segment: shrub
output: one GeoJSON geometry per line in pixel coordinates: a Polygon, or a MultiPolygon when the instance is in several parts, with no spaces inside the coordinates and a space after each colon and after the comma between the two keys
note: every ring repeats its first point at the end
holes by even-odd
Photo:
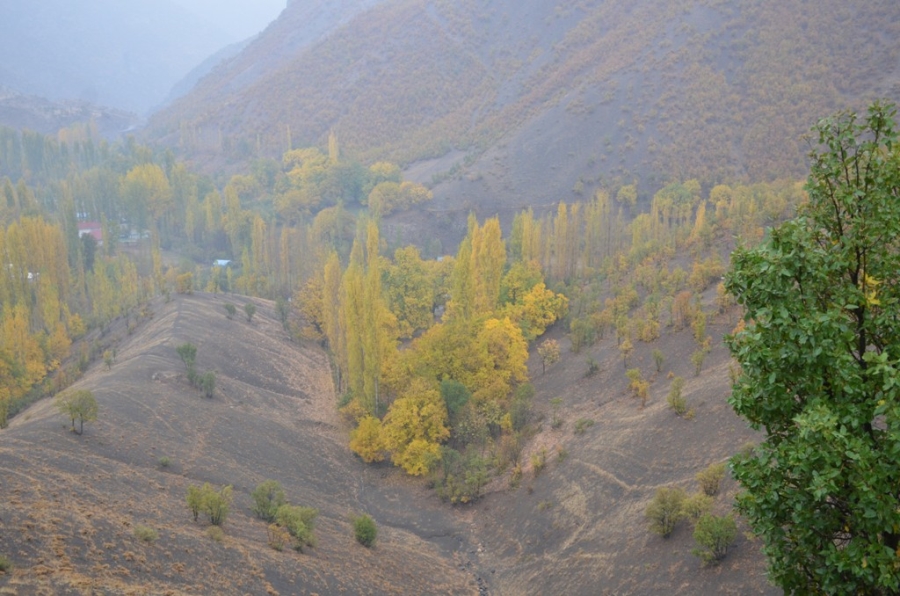
{"type": "Polygon", "coordinates": [[[314,534],[314,525],[318,512],[315,508],[295,506],[285,504],[280,506],[276,512],[275,523],[285,529],[292,537],[295,550],[302,552],[305,547],[314,547],[316,542],[314,534]]]}
{"type": "Polygon", "coordinates": [[[177,347],[176,351],[185,365],[188,372],[190,372],[194,367],[196,360],[197,350],[196,346],[188,342],[177,347]]]}
{"type": "Polygon", "coordinates": [[[0,555],[0,572],[7,573],[12,570],[13,565],[11,560],[7,557],[3,555],[0,555]]]}
{"type": "Polygon", "coordinates": [[[595,422],[593,419],[585,418],[580,418],[575,422],[574,429],[574,434],[579,435],[584,434],[588,428],[594,426],[595,422]]]}
{"type": "Polygon", "coordinates": [[[206,398],[212,398],[214,394],[216,381],[216,376],[214,372],[208,371],[200,377],[199,384],[206,398]]]}
{"type": "Polygon", "coordinates": [[[719,493],[720,486],[725,474],[726,464],[722,462],[717,464],[713,464],[700,472],[696,476],[697,480],[700,485],[702,490],[706,495],[713,496],[719,493]]]}
{"type": "Polygon", "coordinates": [[[171,464],[171,459],[167,456],[163,456],[159,458],[158,463],[160,467],[164,468],[168,468],[171,464]]]}
{"type": "Polygon", "coordinates": [[[665,359],[664,355],[662,351],[658,349],[654,349],[652,352],[652,358],[653,358],[656,370],[657,373],[661,373],[661,370],[665,359]]]}
{"type": "Polygon", "coordinates": [[[653,499],[646,509],[645,513],[651,531],[665,538],[671,535],[678,523],[684,516],[684,507],[685,494],[682,489],[675,487],[662,487],[657,490],[653,499]]]}
{"type": "Polygon", "coordinates": [[[563,420],[559,414],[563,399],[561,397],[557,397],[550,400],[551,410],[551,426],[554,430],[560,428],[563,424],[563,420]]]}
{"type": "Polygon", "coordinates": [[[215,526],[221,526],[227,518],[232,500],[232,486],[227,486],[217,492],[210,487],[206,492],[204,500],[204,509],[208,515],[210,523],[215,526]]]}
{"type": "Polygon", "coordinates": [[[683,417],[687,414],[688,410],[686,399],[682,396],[682,391],[684,384],[684,379],[681,377],[675,377],[673,380],[670,391],[667,397],[667,402],[672,410],[679,416],[683,417]]]}
{"type": "Polygon", "coordinates": [[[489,482],[487,460],[473,452],[464,457],[457,451],[451,448],[443,447],[442,456],[438,466],[439,471],[442,477],[435,480],[437,493],[440,498],[454,504],[459,503],[468,503],[478,499],[481,495],[481,489],[489,482]]]}
{"type": "Polygon", "coordinates": [[[235,316],[236,312],[236,308],[234,304],[230,303],[225,303],[224,308],[225,308],[227,319],[231,319],[235,316]]]}
{"type": "Polygon", "coordinates": [[[143,525],[138,525],[134,527],[133,534],[137,539],[147,543],[152,543],[158,539],[158,532],[153,528],[143,525]]]}
{"type": "Polygon", "coordinates": [[[683,510],[686,517],[690,520],[695,522],[704,515],[710,513],[712,509],[714,501],[712,497],[702,493],[696,493],[687,497],[683,504],[683,510]]]}
{"type": "Polygon", "coordinates": [[[377,533],[377,527],[374,521],[370,516],[364,514],[353,519],[354,534],[357,541],[362,545],[368,548],[372,547],[376,541],[377,533]]]}
{"type": "Polygon", "coordinates": [[[291,540],[291,534],[284,528],[275,523],[271,523],[267,529],[268,541],[268,545],[275,550],[281,552],[284,548],[291,540]]]}
{"type": "Polygon", "coordinates": [[[246,315],[248,322],[252,322],[253,317],[256,312],[256,305],[251,302],[249,302],[244,305],[244,311],[246,315]]]}
{"type": "Polygon", "coordinates": [[[252,491],[251,496],[254,502],[252,510],[259,518],[269,522],[273,522],[279,507],[285,504],[286,500],[285,494],[281,485],[278,481],[269,479],[261,483],[252,491]]]}
{"type": "Polygon", "coordinates": [[[230,510],[232,499],[232,486],[227,486],[216,492],[208,482],[201,487],[190,485],[187,491],[186,502],[193,515],[194,521],[198,520],[201,511],[208,515],[210,523],[215,526],[219,526],[224,523],[230,510]]]}
{"type": "Polygon", "coordinates": [[[545,467],[546,465],[546,450],[547,449],[543,448],[538,452],[531,456],[531,462],[535,476],[538,476],[545,467]]]}
{"type": "Polygon", "coordinates": [[[224,531],[218,526],[214,525],[207,528],[206,531],[207,536],[214,541],[220,543],[224,540],[224,531]]]}
{"type": "Polygon", "coordinates": [[[585,374],[585,377],[591,377],[595,375],[599,370],[599,365],[594,358],[589,357],[586,361],[588,368],[585,374]]]}
{"type": "Polygon", "coordinates": [[[736,538],[737,534],[736,522],[732,516],[719,517],[714,515],[706,514],[699,519],[694,530],[694,539],[697,545],[691,552],[698,557],[706,564],[713,564],[725,557],[728,549],[736,538]]]}
{"type": "Polygon", "coordinates": [[[198,521],[199,514],[203,509],[203,505],[204,493],[200,486],[190,485],[187,490],[186,501],[189,508],[193,516],[194,522],[198,521]]]}

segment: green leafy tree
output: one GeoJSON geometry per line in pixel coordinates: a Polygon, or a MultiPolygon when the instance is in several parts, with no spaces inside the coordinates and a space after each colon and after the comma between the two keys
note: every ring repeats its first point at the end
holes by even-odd
{"type": "Polygon", "coordinates": [[[661,487],[657,491],[653,499],[646,509],[645,514],[651,531],[665,538],[671,535],[677,525],[686,515],[683,506],[686,496],[683,490],[677,487],[661,487]]]}
{"type": "Polygon", "coordinates": [[[269,522],[274,521],[278,508],[286,503],[286,497],[283,489],[281,485],[278,481],[269,479],[261,483],[252,491],[251,496],[254,502],[252,510],[259,518],[269,522]]]}
{"type": "Polygon", "coordinates": [[[83,427],[85,422],[91,422],[97,420],[98,410],[98,404],[92,392],[88,390],[76,390],[61,394],[57,397],[56,406],[60,412],[70,418],[71,422],[71,430],[80,435],[83,434],[83,427]],[[79,427],[76,431],[75,424],[78,420],[79,427]]]}
{"type": "Polygon", "coordinates": [[[188,372],[193,370],[196,360],[197,349],[196,346],[190,343],[186,343],[177,347],[176,350],[179,356],[185,365],[188,372]]]}
{"type": "Polygon", "coordinates": [[[730,401],[736,412],[766,434],[765,440],[750,452],[732,459],[733,474],[743,487],[736,507],[764,543],[771,578],[787,592],[842,594],[896,594],[900,589],[897,552],[900,545],[900,399],[900,327],[895,323],[900,301],[900,161],[894,128],[895,107],[876,103],[862,120],[850,112],[820,121],[808,187],[809,201],[796,218],[777,227],[761,247],[735,251],[725,286],[744,308],[746,325],[727,340],[730,350],[742,368],[730,401]]]}
{"type": "Polygon", "coordinates": [[[693,536],[697,546],[692,550],[692,554],[699,557],[706,564],[713,564],[724,558],[728,549],[737,536],[737,527],[733,516],[716,516],[708,513],[701,516],[696,524],[693,536]]]}
{"type": "Polygon", "coordinates": [[[256,305],[251,302],[249,302],[244,305],[244,309],[248,322],[252,322],[252,319],[256,312],[256,305]]]}

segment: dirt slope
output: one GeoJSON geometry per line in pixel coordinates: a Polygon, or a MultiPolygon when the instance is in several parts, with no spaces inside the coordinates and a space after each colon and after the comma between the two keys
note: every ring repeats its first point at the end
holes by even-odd
{"type": "Polygon", "coordinates": [[[11,594],[333,594],[455,594],[478,593],[474,574],[463,569],[469,525],[422,488],[385,469],[365,467],[349,453],[335,414],[331,380],[325,356],[319,349],[289,343],[269,304],[256,299],[259,310],[251,324],[244,318],[226,319],[222,296],[198,295],[157,304],[155,317],[122,342],[112,370],[95,366],[76,387],[92,389],[100,405],[100,417],[81,437],[71,433],[48,399],[17,418],[0,435],[0,548],[17,565],[11,576],[0,577],[0,585],[11,594]],[[267,477],[281,481],[292,503],[319,508],[318,547],[305,554],[275,551],[267,546],[266,525],[251,514],[249,492],[267,477]],[[188,484],[234,485],[234,503],[221,544],[208,538],[204,524],[195,524],[183,500],[188,484]],[[216,396],[210,401],[189,386],[174,347],[188,341],[198,346],[197,369],[216,371],[216,396]],[[353,541],[349,515],[365,511],[375,517],[380,529],[377,547],[368,551],[353,541]],[[160,538],[150,546],[132,536],[136,523],[157,528],[160,538]],[[164,470],[157,461],[167,455],[173,463],[164,470]]]}

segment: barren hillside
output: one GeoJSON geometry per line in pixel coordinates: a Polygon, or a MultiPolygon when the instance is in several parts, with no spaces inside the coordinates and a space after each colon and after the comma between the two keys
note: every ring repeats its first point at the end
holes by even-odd
{"type": "Polygon", "coordinates": [[[226,319],[222,296],[201,295],[155,304],[155,317],[120,343],[116,364],[109,370],[98,363],[75,387],[93,390],[100,405],[99,420],[79,436],[71,433],[49,399],[38,403],[0,435],[0,550],[15,562],[13,573],[0,579],[10,594],[306,594],[319,593],[440,594],[477,593],[476,575],[467,569],[469,528],[422,487],[384,470],[362,466],[345,447],[345,437],[336,420],[330,375],[324,354],[319,349],[291,344],[264,300],[251,324],[244,318],[226,319]],[[280,553],[267,546],[266,524],[251,514],[250,491],[267,477],[281,481],[291,503],[319,508],[318,547],[301,554],[288,549],[280,553]],[[205,523],[194,523],[184,501],[188,484],[234,485],[234,502],[221,544],[207,537],[205,523]],[[188,385],[175,347],[189,341],[198,347],[197,369],[216,372],[216,396],[209,401],[188,385]],[[349,517],[360,512],[369,512],[380,526],[377,547],[368,551],[354,541],[349,517]],[[132,534],[138,523],[158,530],[159,539],[145,545],[132,534]],[[167,468],[158,463],[163,456],[171,459],[167,468]]]}

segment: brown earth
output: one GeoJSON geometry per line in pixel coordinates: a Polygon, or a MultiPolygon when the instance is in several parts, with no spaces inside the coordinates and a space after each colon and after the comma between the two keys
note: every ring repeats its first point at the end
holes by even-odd
{"type": "MultiPolygon", "coordinates": [[[[0,576],[0,594],[476,594],[480,590],[494,594],[777,594],[766,581],[758,543],[744,531],[720,566],[704,568],[690,552],[693,545],[689,523],[683,523],[667,541],[648,532],[643,511],[658,486],[675,484],[696,492],[695,474],[711,463],[722,461],[755,437],[726,404],[729,358],[718,341],[698,377],[688,359],[695,347],[689,330],[666,334],[655,344],[637,344],[628,367],[640,366],[647,378],[655,371],[650,351],[658,347],[667,357],[661,374],[654,375],[647,407],[630,397],[615,339],[605,339],[591,350],[574,355],[559,329],[549,332],[563,344],[564,358],[542,374],[536,355],[531,357],[538,431],[523,453],[524,475],[518,489],[509,489],[508,475],[494,479],[485,498],[474,506],[450,508],[418,482],[387,466],[365,466],[346,449],[346,431],[335,411],[334,389],[325,355],[316,346],[292,344],[268,301],[253,299],[259,310],[250,324],[240,311],[245,298],[199,294],[154,304],[156,316],[122,341],[112,370],[96,365],[77,386],[93,390],[101,406],[99,420],[77,437],[46,399],[19,416],[0,435],[0,551],[16,564],[11,574],[0,576]],[[267,544],[266,524],[252,516],[249,493],[267,477],[281,481],[292,503],[319,508],[318,546],[303,553],[273,551],[267,544]],[[188,484],[234,485],[235,500],[221,544],[208,538],[205,523],[194,523],[183,499],[188,484]],[[215,370],[218,388],[210,401],[189,386],[174,347],[189,341],[198,346],[198,371],[215,370]],[[675,417],[666,404],[670,371],[687,379],[684,393],[697,414],[691,421],[675,417]],[[371,551],[354,543],[349,516],[362,511],[371,514],[379,526],[379,542],[371,551]],[[137,523],[158,529],[159,540],[147,545],[132,535],[137,523]],[[550,399],[561,397],[562,427],[550,428],[550,399]],[[529,457],[543,448],[547,451],[547,469],[535,476],[529,457]],[[595,421],[582,435],[574,434],[575,421],[583,417],[595,421]],[[229,321],[222,305],[229,300],[239,307],[239,317],[229,321]],[[588,356],[599,362],[599,372],[586,378],[588,356]],[[163,455],[172,459],[168,469],[158,465],[163,455]]],[[[737,486],[727,478],[715,510],[728,512],[737,486]]],[[[733,315],[710,321],[708,332],[716,338],[734,327],[733,315]]]]}
{"type": "Polygon", "coordinates": [[[469,527],[464,516],[446,507],[420,485],[386,468],[366,467],[345,448],[346,437],[335,412],[333,387],[325,355],[318,349],[291,343],[267,301],[254,300],[259,309],[251,324],[243,315],[227,320],[223,304],[229,300],[242,307],[244,298],[196,295],[156,304],[156,316],[119,346],[116,364],[109,370],[98,363],[75,387],[92,389],[101,407],[98,422],[88,425],[83,436],[74,435],[48,399],[14,419],[0,437],[0,551],[16,563],[12,575],[0,576],[0,594],[477,594],[474,574],[459,567],[467,560],[469,527]],[[250,491],[267,477],[281,481],[291,503],[318,508],[318,546],[304,554],[274,551],[267,544],[266,524],[251,514],[250,491]],[[234,485],[234,502],[221,544],[209,539],[204,523],[194,523],[184,501],[188,484],[234,485]],[[216,396],[209,401],[189,385],[175,347],[187,341],[198,346],[197,369],[216,371],[216,396]],[[377,547],[367,550],[353,540],[350,515],[368,511],[380,525],[377,547]],[[147,545],[132,535],[136,524],[148,525],[160,533],[157,542],[147,545]],[[168,469],[158,465],[164,455],[172,460],[168,469]]]}

